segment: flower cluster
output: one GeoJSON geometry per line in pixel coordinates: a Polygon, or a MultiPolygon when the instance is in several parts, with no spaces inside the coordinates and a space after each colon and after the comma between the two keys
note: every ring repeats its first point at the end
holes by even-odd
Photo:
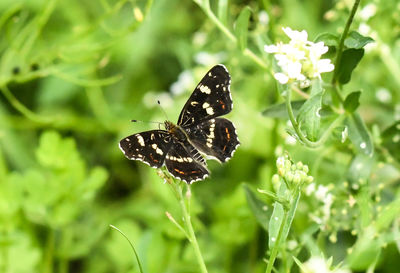
{"type": "Polygon", "coordinates": [[[304,263],[301,267],[301,272],[304,273],[333,273],[350,273],[351,271],[347,269],[339,268],[337,267],[333,269],[331,269],[332,265],[332,258],[326,260],[322,257],[318,256],[312,256],[311,258],[304,263]]]}
{"type": "Polygon", "coordinates": [[[266,45],[264,49],[268,53],[273,53],[282,72],[275,73],[274,76],[281,84],[285,84],[293,82],[300,82],[300,87],[304,88],[309,86],[313,78],[319,78],[321,73],[333,71],[334,67],[330,59],[321,59],[321,55],[325,54],[328,50],[328,47],[322,42],[314,43],[307,40],[308,36],[307,32],[304,30],[300,32],[293,30],[288,27],[282,29],[291,40],[288,44],[284,44],[281,42],[276,45],[266,45]]]}
{"type": "Polygon", "coordinates": [[[289,159],[287,155],[286,156],[282,156],[277,159],[276,163],[278,171],[279,176],[280,176],[285,179],[288,183],[292,183],[295,185],[301,185],[304,183],[310,183],[313,181],[313,177],[307,175],[309,170],[307,165],[305,165],[301,162],[298,162],[295,164],[289,159]]]}

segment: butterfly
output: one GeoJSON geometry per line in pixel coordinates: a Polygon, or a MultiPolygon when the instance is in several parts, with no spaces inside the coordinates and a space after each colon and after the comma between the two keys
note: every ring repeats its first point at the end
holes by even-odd
{"type": "Polygon", "coordinates": [[[193,182],[205,179],[210,173],[203,155],[221,162],[225,162],[230,159],[240,143],[233,123],[227,119],[219,117],[231,112],[233,105],[230,90],[230,74],[224,65],[220,64],[211,68],[201,80],[184,106],[176,124],[169,121],[164,122],[165,130],[152,130],[133,134],[121,140],[119,146],[126,157],[131,160],[139,160],[154,168],[165,166],[170,174],[174,177],[184,181],[189,184],[193,182]]]}

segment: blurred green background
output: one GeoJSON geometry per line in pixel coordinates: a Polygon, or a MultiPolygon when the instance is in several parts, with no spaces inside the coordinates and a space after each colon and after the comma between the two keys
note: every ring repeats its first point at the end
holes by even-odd
{"type": "MultiPolygon", "coordinates": [[[[109,228],[109,223],[123,230],[136,247],[146,272],[199,272],[191,246],[164,214],[168,210],[177,220],[182,218],[175,196],[151,168],[144,164],[127,160],[118,148],[119,139],[137,132],[157,128],[153,123],[130,123],[131,119],[164,122],[165,116],[156,103],[159,99],[171,122],[176,122],[179,112],[204,73],[216,63],[224,63],[232,75],[231,89],[235,108],[228,116],[236,125],[241,145],[231,160],[224,166],[209,160],[211,177],[192,186],[192,212],[195,229],[209,272],[263,272],[268,237],[262,226],[258,224],[248,204],[242,183],[248,183],[250,188],[272,189],[271,177],[275,172],[275,157],[287,149],[295,160],[308,164],[317,184],[328,185],[335,198],[331,214],[323,223],[316,224],[315,217],[323,211],[323,203],[310,196],[304,195],[298,209],[290,239],[298,245],[286,255],[297,255],[302,262],[310,256],[310,249],[316,247],[327,257],[334,256],[334,264],[344,260],[363,228],[374,221],[382,208],[397,201],[399,180],[398,155],[391,155],[382,144],[381,132],[400,118],[399,90],[400,30],[400,7],[396,0],[363,1],[352,28],[375,39],[343,92],[362,90],[360,113],[372,133],[377,152],[372,159],[357,156],[350,143],[336,140],[319,150],[310,150],[292,142],[285,131],[287,120],[265,117],[260,113],[270,105],[281,102],[272,73],[271,59],[263,51],[264,45],[287,39],[280,28],[287,26],[298,30],[307,29],[311,41],[323,32],[341,34],[353,1],[211,1],[212,8],[229,30],[234,34],[234,22],[245,5],[251,8],[248,48],[265,63],[265,68],[259,65],[218,29],[195,2],[171,0],[139,1],[111,1],[1,0],[0,8],[0,272],[139,272],[129,245],[119,233],[109,228]],[[350,194],[360,202],[353,206],[348,202],[350,194]],[[363,213],[359,203],[368,204],[363,213]],[[226,3],[226,13],[218,12],[226,3]]],[[[400,239],[397,234],[399,221],[395,216],[395,225],[390,221],[379,230],[383,241],[371,241],[356,259],[367,260],[367,265],[351,262],[353,272],[364,272],[377,253],[367,251],[376,249],[380,254],[376,272],[398,272],[400,239]]],[[[392,151],[400,147],[392,140],[392,151]]]]}

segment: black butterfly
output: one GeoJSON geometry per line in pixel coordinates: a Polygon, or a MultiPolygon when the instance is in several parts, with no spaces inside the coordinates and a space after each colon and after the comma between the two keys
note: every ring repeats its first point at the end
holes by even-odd
{"type": "Polygon", "coordinates": [[[119,146],[127,158],[133,160],[140,160],[154,168],[159,168],[165,165],[171,175],[190,184],[192,182],[202,180],[209,175],[205,160],[200,153],[222,162],[229,160],[240,143],[238,139],[234,125],[231,121],[219,117],[230,112],[233,106],[230,91],[230,75],[224,65],[220,64],[210,69],[197,86],[181,111],[177,125],[167,121],[163,122],[166,130],[152,130],[139,133],[126,137],[120,141],[119,146]]]}

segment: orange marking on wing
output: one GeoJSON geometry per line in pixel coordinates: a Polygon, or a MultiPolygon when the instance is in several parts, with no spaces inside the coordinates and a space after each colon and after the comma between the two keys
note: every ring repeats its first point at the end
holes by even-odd
{"type": "Polygon", "coordinates": [[[226,129],[225,127],[225,131],[227,136],[228,142],[230,141],[230,134],[227,127],[226,129]]]}
{"type": "Polygon", "coordinates": [[[175,171],[179,173],[184,175],[185,173],[184,172],[179,170],[180,169],[174,168],[175,171]]]}
{"type": "Polygon", "coordinates": [[[223,110],[225,110],[225,106],[226,107],[223,101],[219,101],[219,103],[220,103],[223,110]]]}

